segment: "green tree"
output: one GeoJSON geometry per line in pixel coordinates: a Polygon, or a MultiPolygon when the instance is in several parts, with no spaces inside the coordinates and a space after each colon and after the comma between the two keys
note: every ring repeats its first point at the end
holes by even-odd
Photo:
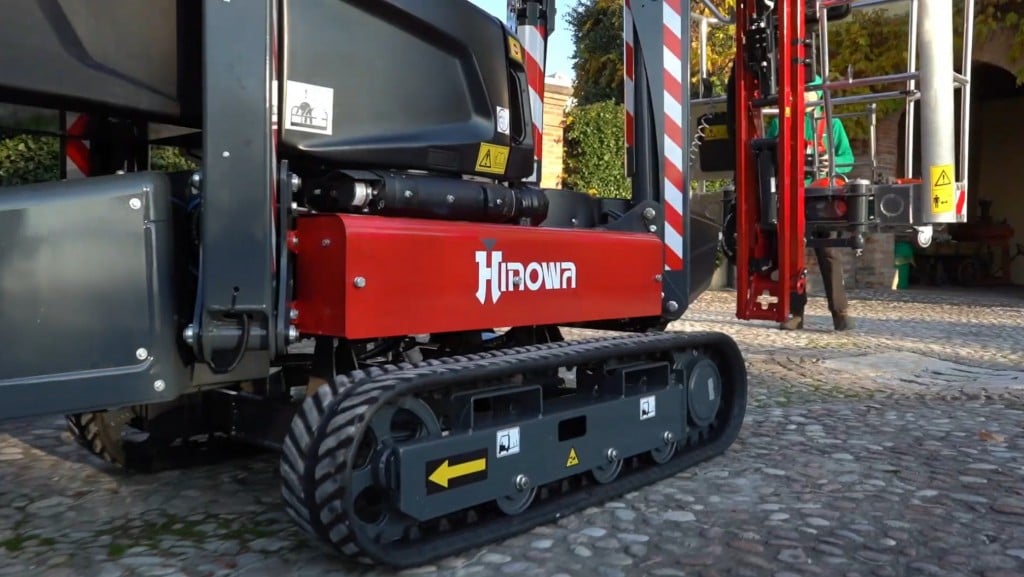
{"type": "Polygon", "coordinates": [[[585,106],[599,102],[610,101],[621,104],[623,100],[624,73],[623,58],[623,0],[581,0],[568,13],[566,17],[574,46],[574,52],[572,56],[575,79],[574,84],[574,96],[580,106],[585,106]]]}
{"type": "Polygon", "coordinates": [[[624,107],[610,99],[594,104],[573,107],[566,115],[564,137],[564,181],[567,188],[606,198],[630,198],[630,187],[624,171],[625,148],[623,130],[624,107]]]}

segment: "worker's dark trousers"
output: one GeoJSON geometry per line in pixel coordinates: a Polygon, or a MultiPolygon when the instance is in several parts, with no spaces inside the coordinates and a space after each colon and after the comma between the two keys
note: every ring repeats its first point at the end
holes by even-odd
{"type": "MultiPolygon", "coordinates": [[[[821,271],[830,312],[834,315],[847,313],[848,304],[843,282],[843,272],[840,249],[836,247],[814,247],[815,255],[821,271]]],[[[803,316],[807,300],[806,290],[802,295],[792,294],[792,312],[794,316],[803,316]]]]}

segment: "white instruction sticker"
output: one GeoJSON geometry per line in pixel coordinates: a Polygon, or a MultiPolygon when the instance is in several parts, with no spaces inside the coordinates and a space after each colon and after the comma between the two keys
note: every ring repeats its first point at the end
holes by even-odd
{"type": "Polygon", "coordinates": [[[508,109],[499,106],[497,107],[496,118],[497,130],[498,132],[506,135],[510,134],[510,118],[508,109]]]}
{"type": "Polygon", "coordinates": [[[652,418],[656,415],[656,396],[641,397],[640,404],[640,419],[644,420],[652,418]]]}
{"type": "Polygon", "coordinates": [[[518,426],[512,428],[499,430],[496,434],[496,456],[499,458],[511,455],[518,454],[520,449],[520,430],[518,426]]]}
{"type": "Polygon", "coordinates": [[[332,88],[288,80],[285,98],[285,103],[287,110],[285,117],[285,129],[331,135],[333,131],[333,92],[332,88]]]}

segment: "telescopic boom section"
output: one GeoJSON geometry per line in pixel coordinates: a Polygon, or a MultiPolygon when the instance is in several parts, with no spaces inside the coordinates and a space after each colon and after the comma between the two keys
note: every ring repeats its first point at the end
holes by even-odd
{"type": "Polygon", "coordinates": [[[772,9],[760,0],[738,0],[736,11],[736,52],[735,89],[736,131],[737,277],[737,315],[740,319],[785,321],[793,293],[804,292],[806,275],[804,256],[805,241],[804,182],[804,99],[807,40],[804,33],[804,2],[778,1],[772,9]],[[758,139],[754,118],[760,117],[760,108],[779,106],[778,140],[758,139]]]}

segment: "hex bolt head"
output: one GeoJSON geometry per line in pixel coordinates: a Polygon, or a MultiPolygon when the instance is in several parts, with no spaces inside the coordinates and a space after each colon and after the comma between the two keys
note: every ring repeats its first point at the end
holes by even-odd
{"type": "Polygon", "coordinates": [[[608,461],[613,462],[618,460],[619,455],[616,449],[610,448],[607,452],[607,457],[608,461]]]}
{"type": "Polygon", "coordinates": [[[293,343],[299,340],[300,334],[299,329],[293,325],[289,327],[288,332],[289,342],[293,343]]]}
{"type": "Polygon", "coordinates": [[[679,306],[677,302],[675,301],[670,301],[667,303],[667,307],[670,312],[674,312],[678,310],[679,306]]]}
{"type": "Polygon", "coordinates": [[[140,348],[136,351],[135,355],[138,360],[144,360],[148,358],[149,354],[146,348],[140,348]]]}
{"type": "Polygon", "coordinates": [[[156,380],[153,385],[154,390],[157,392],[161,392],[165,390],[166,386],[166,384],[164,380],[160,379],[161,380],[156,380]]]}
{"type": "Polygon", "coordinates": [[[297,320],[299,316],[299,312],[296,308],[291,308],[289,312],[289,316],[292,321],[297,320]]]}
{"type": "Polygon", "coordinates": [[[455,202],[455,196],[450,194],[446,196],[446,202],[449,204],[451,204],[455,202]]]}
{"type": "Polygon", "coordinates": [[[527,476],[523,474],[518,474],[515,480],[515,486],[517,490],[522,491],[528,490],[531,486],[531,482],[527,476]]]}
{"type": "Polygon", "coordinates": [[[190,181],[191,185],[196,188],[200,188],[202,181],[202,172],[197,170],[191,174],[190,181]]]}
{"type": "Polygon", "coordinates": [[[661,274],[656,274],[654,277],[654,281],[657,282],[662,282],[663,278],[663,275],[661,274]]]}
{"type": "Polygon", "coordinates": [[[359,276],[354,279],[353,283],[356,288],[364,288],[366,285],[366,280],[363,276],[359,276]]]}
{"type": "Polygon", "coordinates": [[[643,215],[644,219],[650,220],[654,218],[656,215],[655,209],[649,207],[645,209],[644,208],[643,215]]]}
{"type": "Polygon", "coordinates": [[[302,180],[300,176],[294,173],[291,173],[289,183],[290,181],[290,185],[292,193],[298,192],[302,185],[302,180]]]}
{"type": "Polygon", "coordinates": [[[413,191],[409,190],[405,190],[403,194],[405,198],[412,198],[414,195],[413,191]]]}
{"type": "Polygon", "coordinates": [[[663,436],[664,440],[665,443],[668,444],[672,443],[674,439],[674,436],[672,432],[668,431],[666,431],[663,436]]]}
{"type": "Polygon", "coordinates": [[[196,328],[194,324],[189,324],[183,331],[182,336],[185,342],[190,345],[195,345],[196,328]]]}
{"type": "Polygon", "coordinates": [[[131,209],[136,210],[138,210],[142,207],[142,203],[140,199],[136,198],[131,198],[129,201],[129,205],[131,209]]]}
{"type": "Polygon", "coordinates": [[[649,232],[651,232],[653,233],[657,231],[657,226],[653,225],[650,225],[648,228],[649,232]]]}
{"type": "Polygon", "coordinates": [[[323,247],[327,247],[330,246],[331,242],[331,240],[329,239],[323,239],[321,244],[322,244],[323,247]]]}

